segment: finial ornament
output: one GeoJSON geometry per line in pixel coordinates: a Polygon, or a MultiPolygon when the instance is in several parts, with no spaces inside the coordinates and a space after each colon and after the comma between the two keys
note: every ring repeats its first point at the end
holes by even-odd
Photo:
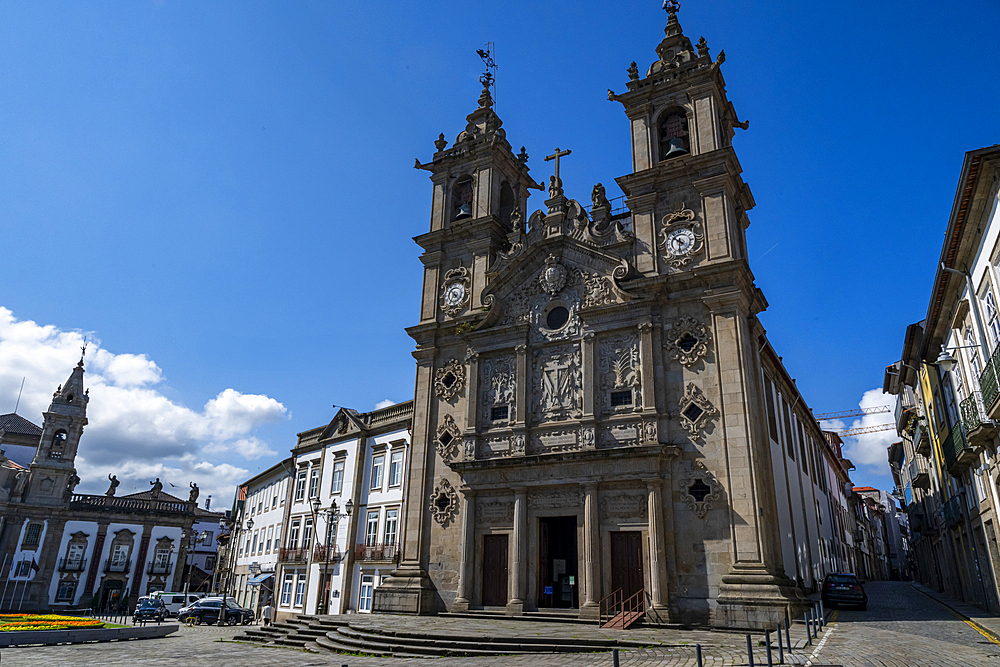
{"type": "Polygon", "coordinates": [[[666,10],[671,17],[674,17],[680,8],[680,2],[677,0],[665,0],[663,5],[663,9],[666,10]]]}
{"type": "Polygon", "coordinates": [[[486,67],[486,72],[480,76],[479,81],[483,86],[483,90],[479,102],[481,107],[489,107],[493,105],[493,100],[489,92],[492,87],[495,93],[495,75],[496,65],[494,57],[495,48],[493,42],[488,42],[485,49],[478,49],[477,53],[486,67]]]}

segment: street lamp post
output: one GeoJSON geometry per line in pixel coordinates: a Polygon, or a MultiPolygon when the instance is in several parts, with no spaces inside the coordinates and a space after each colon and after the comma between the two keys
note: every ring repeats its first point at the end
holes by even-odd
{"type": "MultiPolygon", "coordinates": [[[[318,516],[322,514],[326,515],[326,538],[324,548],[324,561],[322,575],[318,591],[329,585],[329,577],[328,570],[331,546],[331,527],[336,541],[336,528],[339,524],[339,520],[350,516],[353,509],[353,501],[349,499],[345,506],[345,513],[341,513],[334,498],[330,508],[321,509],[319,497],[314,497],[311,502],[311,506],[314,517],[314,526],[318,528],[318,516]]],[[[320,613],[321,605],[323,613],[329,614],[329,594],[324,594],[317,603],[317,613],[320,613]]]]}
{"type": "MultiPolygon", "coordinates": [[[[234,521],[234,525],[231,538],[229,542],[229,553],[227,557],[227,578],[223,581],[222,592],[222,600],[218,623],[219,626],[225,626],[227,590],[228,586],[233,581],[233,573],[232,571],[235,566],[235,551],[234,547],[238,541],[242,528],[240,521],[234,521]]],[[[246,530],[249,531],[253,529],[253,520],[252,518],[247,521],[246,530]]]]}
{"type": "Polygon", "coordinates": [[[193,530],[189,534],[189,547],[186,559],[187,577],[185,583],[185,588],[184,592],[185,598],[185,606],[187,603],[187,596],[190,590],[190,585],[193,572],[193,551],[199,543],[204,543],[208,538],[208,534],[206,530],[196,535],[193,530]]]}

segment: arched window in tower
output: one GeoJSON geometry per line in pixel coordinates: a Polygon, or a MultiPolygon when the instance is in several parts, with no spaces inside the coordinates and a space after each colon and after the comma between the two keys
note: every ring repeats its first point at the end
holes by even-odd
{"type": "Polygon", "coordinates": [[[660,116],[658,124],[660,153],[661,161],[688,154],[690,150],[688,120],[685,110],[681,108],[671,108],[663,112],[660,116]]]}
{"type": "Polygon", "coordinates": [[[52,438],[51,446],[49,452],[49,458],[53,458],[57,459],[62,458],[64,446],[67,440],[67,432],[61,429],[56,431],[52,438]]]}
{"type": "Polygon", "coordinates": [[[465,176],[460,178],[455,182],[453,190],[452,207],[452,220],[459,220],[472,217],[473,181],[472,176],[465,176]]]}
{"type": "Polygon", "coordinates": [[[500,189],[499,204],[499,218],[501,223],[507,231],[511,231],[511,218],[515,205],[515,193],[512,187],[505,180],[501,185],[500,189]]]}

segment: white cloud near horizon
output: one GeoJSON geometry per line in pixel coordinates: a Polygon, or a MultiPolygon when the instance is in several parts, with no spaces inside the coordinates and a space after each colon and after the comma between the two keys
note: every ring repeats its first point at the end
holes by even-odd
{"type": "Polygon", "coordinates": [[[375,406],[376,410],[382,409],[399,403],[390,399],[385,399],[378,402],[375,406]]]}
{"type": "MultiPolygon", "coordinates": [[[[77,469],[82,481],[78,490],[85,493],[102,493],[107,487],[107,474],[115,473],[122,483],[119,493],[148,489],[149,480],[161,477],[166,491],[186,498],[189,481],[199,483],[202,499],[212,494],[217,508],[228,504],[236,484],[249,474],[243,463],[278,453],[253,432],[261,426],[289,418],[286,406],[266,395],[244,394],[233,388],[225,388],[196,410],[167,397],[161,390],[165,374],[147,355],[106,351],[92,334],[86,334],[87,346],[85,384],[89,391],[88,420],[77,457],[77,469]]],[[[13,412],[22,378],[28,378],[16,412],[39,425],[57,387],[67,379],[80,357],[85,333],[19,319],[8,309],[0,306],[0,413],[13,412]]]]}
{"type": "MultiPolygon", "coordinates": [[[[857,467],[866,466],[871,473],[890,475],[887,456],[887,448],[900,439],[894,428],[845,438],[844,453],[857,467]]],[[[894,414],[897,396],[883,393],[881,387],[865,391],[857,406],[861,408],[888,406],[891,412],[868,415],[850,420],[849,424],[844,420],[829,420],[821,422],[822,429],[838,431],[891,423],[895,418],[894,414]]]]}

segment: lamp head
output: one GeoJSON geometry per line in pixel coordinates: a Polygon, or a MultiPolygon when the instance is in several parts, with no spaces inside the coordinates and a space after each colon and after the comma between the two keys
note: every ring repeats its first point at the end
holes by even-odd
{"type": "Polygon", "coordinates": [[[317,497],[313,497],[310,502],[312,510],[314,514],[318,513],[320,509],[320,499],[317,497]]]}
{"type": "Polygon", "coordinates": [[[247,530],[252,530],[254,523],[253,519],[251,517],[247,522],[247,530]]]}
{"type": "Polygon", "coordinates": [[[350,516],[352,512],[353,506],[353,502],[350,498],[347,502],[345,507],[347,515],[350,516]]]}
{"type": "Polygon", "coordinates": [[[957,359],[950,353],[946,347],[944,347],[941,352],[935,363],[944,371],[948,372],[952,371],[957,364],[957,359]]]}

